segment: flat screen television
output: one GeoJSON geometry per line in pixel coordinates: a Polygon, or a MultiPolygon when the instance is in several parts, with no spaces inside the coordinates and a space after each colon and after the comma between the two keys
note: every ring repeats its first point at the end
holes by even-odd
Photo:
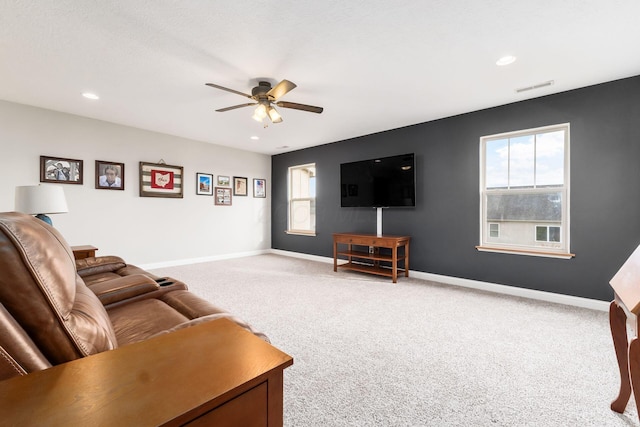
{"type": "Polygon", "coordinates": [[[415,207],[415,158],[414,153],[406,154],[359,161],[341,164],[340,172],[341,196],[341,207],[415,207]]]}

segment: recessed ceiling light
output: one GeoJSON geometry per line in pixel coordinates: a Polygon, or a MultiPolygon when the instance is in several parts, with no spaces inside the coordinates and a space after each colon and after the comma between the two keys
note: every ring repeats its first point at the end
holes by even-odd
{"type": "Polygon", "coordinates": [[[496,61],[496,65],[501,66],[503,66],[511,64],[515,62],[517,58],[514,56],[508,55],[502,57],[496,61]]]}
{"type": "Polygon", "coordinates": [[[253,140],[259,140],[259,137],[257,136],[251,136],[250,139],[253,140]]]}
{"type": "Polygon", "coordinates": [[[94,100],[98,100],[99,98],[99,96],[93,93],[87,92],[86,92],[82,94],[82,96],[88,99],[94,100]]]}

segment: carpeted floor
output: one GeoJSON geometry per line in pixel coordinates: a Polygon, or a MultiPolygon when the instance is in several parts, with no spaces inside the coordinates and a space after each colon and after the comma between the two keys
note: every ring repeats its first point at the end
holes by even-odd
{"type": "Polygon", "coordinates": [[[450,286],[411,278],[400,278],[396,285],[390,279],[345,271],[333,272],[330,264],[270,254],[265,255],[153,270],[155,274],[170,276],[183,280],[193,292],[244,319],[268,335],[274,345],[294,357],[294,365],[285,370],[285,426],[639,426],[637,410],[632,398],[624,414],[613,413],[608,406],[618,393],[619,379],[609,328],[608,313],[450,286]]]}

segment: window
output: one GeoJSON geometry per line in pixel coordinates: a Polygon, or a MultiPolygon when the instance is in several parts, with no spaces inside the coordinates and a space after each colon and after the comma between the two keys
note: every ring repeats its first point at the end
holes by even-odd
{"type": "Polygon", "coordinates": [[[536,226],[536,241],[541,242],[560,242],[561,240],[560,231],[560,227],[556,226],[536,226]]]}
{"type": "Polygon", "coordinates": [[[481,220],[479,250],[495,251],[567,258],[573,256],[569,250],[569,123],[521,131],[481,137],[480,142],[481,163],[480,172],[481,220]]]}
{"type": "Polygon", "coordinates": [[[315,214],[316,196],[316,169],[315,164],[305,164],[307,165],[294,166],[289,168],[288,215],[288,233],[295,234],[315,235],[316,218],[315,214]]]}

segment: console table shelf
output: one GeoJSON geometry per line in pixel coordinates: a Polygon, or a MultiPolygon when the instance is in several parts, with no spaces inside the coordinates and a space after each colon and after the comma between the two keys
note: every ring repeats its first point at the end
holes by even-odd
{"type": "Polygon", "coordinates": [[[334,253],[334,273],[339,267],[345,269],[391,277],[393,283],[397,283],[398,272],[404,272],[405,277],[409,277],[409,248],[410,236],[381,236],[362,234],[355,234],[335,233],[333,237],[334,253]],[[373,248],[372,252],[354,249],[353,246],[373,248]],[[339,265],[338,260],[339,256],[347,258],[347,262],[339,265]],[[390,254],[380,253],[380,248],[390,249],[390,254]],[[403,263],[403,268],[398,267],[399,262],[403,263]],[[338,247],[346,244],[346,249],[338,247]],[[398,248],[402,248],[399,254],[398,248]]]}

